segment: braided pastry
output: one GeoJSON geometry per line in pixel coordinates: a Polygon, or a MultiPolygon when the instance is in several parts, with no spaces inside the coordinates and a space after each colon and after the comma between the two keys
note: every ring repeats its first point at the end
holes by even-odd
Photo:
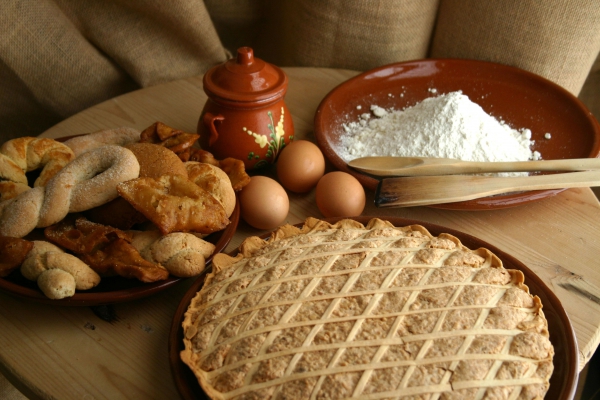
{"type": "Polygon", "coordinates": [[[0,181],[0,202],[11,199],[28,190],[31,189],[27,184],[9,181],[0,181]]]}
{"type": "Polygon", "coordinates": [[[86,152],[93,149],[107,145],[114,145],[125,146],[132,143],[138,142],[140,139],[140,132],[136,129],[128,127],[121,127],[117,128],[109,129],[94,132],[86,135],[78,136],[67,140],[63,143],[70,148],[77,157],[86,152]]]}
{"type": "Polygon", "coordinates": [[[36,228],[46,227],[62,220],[68,213],[84,211],[104,204],[114,199],[118,196],[116,189],[118,183],[134,179],[139,176],[139,163],[131,151],[122,147],[113,145],[109,145],[86,152],[74,160],[62,169],[47,183],[46,187],[36,187],[23,193],[12,199],[0,203],[0,235],[15,237],[23,237],[36,228]]]}
{"type": "Polygon", "coordinates": [[[99,275],[85,263],[78,258],[70,254],[66,253],[60,248],[48,242],[42,241],[33,241],[33,248],[27,255],[21,266],[21,273],[27,279],[37,282],[38,286],[47,297],[53,299],[60,299],[73,296],[76,290],[88,290],[98,285],[101,279],[99,275]]]}
{"type": "Polygon", "coordinates": [[[45,186],[50,179],[67,164],[75,158],[73,151],[65,145],[50,138],[21,137],[7,141],[0,148],[0,181],[0,200],[7,200],[28,189],[27,172],[42,168],[39,176],[34,183],[34,187],[45,186]]]}

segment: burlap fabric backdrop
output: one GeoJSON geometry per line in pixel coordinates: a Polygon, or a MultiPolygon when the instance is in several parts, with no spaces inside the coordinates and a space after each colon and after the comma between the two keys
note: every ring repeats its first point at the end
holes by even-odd
{"type": "Polygon", "coordinates": [[[0,143],[17,136],[36,135],[63,119],[81,110],[122,93],[175,79],[201,74],[211,66],[224,61],[238,46],[253,46],[258,57],[282,66],[315,66],[363,70],[393,62],[429,57],[451,57],[481,59],[516,66],[549,78],[582,98],[595,113],[600,117],[600,65],[593,66],[600,49],[600,9],[597,0],[369,0],[102,0],[3,0],[0,5],[0,143]]]}
{"type": "MultiPolygon", "coordinates": [[[[230,52],[243,45],[253,46],[257,56],[283,66],[316,66],[364,70],[392,62],[429,57],[453,57],[483,59],[521,67],[551,79],[578,95],[600,50],[600,8],[596,0],[501,0],[491,1],[469,0],[373,0],[367,1],[329,0],[101,0],[90,2],[71,0],[4,0],[0,6],[0,143],[15,136],[35,135],[74,113],[124,92],[202,73],[211,66],[225,60],[230,52]]],[[[598,110],[599,77],[591,76],[582,96],[594,111],[598,110]]]]}

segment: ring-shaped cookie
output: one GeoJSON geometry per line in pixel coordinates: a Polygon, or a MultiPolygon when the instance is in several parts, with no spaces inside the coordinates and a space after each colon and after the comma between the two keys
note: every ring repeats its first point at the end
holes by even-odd
{"type": "Polygon", "coordinates": [[[7,141],[0,148],[0,179],[3,183],[0,187],[0,201],[7,200],[28,189],[28,183],[26,172],[41,169],[39,176],[34,183],[34,187],[43,186],[66,165],[75,158],[73,151],[65,145],[53,139],[48,138],[22,137],[7,141]]]}
{"type": "Polygon", "coordinates": [[[71,162],[51,179],[45,187],[37,187],[24,192],[12,199],[0,203],[0,235],[15,237],[23,237],[36,228],[46,227],[60,221],[70,212],[80,212],[104,204],[118,196],[116,189],[116,184],[137,178],[139,174],[139,164],[133,153],[127,149],[119,146],[109,145],[86,152],[71,162]]]}
{"type": "Polygon", "coordinates": [[[77,157],[90,150],[108,145],[114,145],[125,146],[129,144],[135,143],[140,140],[140,131],[136,129],[128,127],[120,127],[116,128],[102,130],[84,135],[74,137],[65,141],[64,144],[70,148],[77,157]]]}

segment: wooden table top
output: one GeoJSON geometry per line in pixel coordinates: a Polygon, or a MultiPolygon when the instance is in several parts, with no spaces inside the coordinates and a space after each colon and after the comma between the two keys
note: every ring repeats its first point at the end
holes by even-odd
{"type": "MultiPolygon", "coordinates": [[[[0,369],[14,385],[31,398],[80,399],[84,398],[109,399],[178,398],[168,361],[168,334],[173,315],[181,299],[193,280],[189,279],[165,291],[145,299],[114,305],[115,318],[108,323],[86,307],[57,307],[28,302],[0,293],[0,369]]],[[[514,256],[539,275],[561,300],[573,323],[580,350],[580,369],[590,359],[600,341],[600,204],[590,188],[569,189],[554,197],[518,207],[501,210],[468,212],[419,207],[414,208],[378,209],[372,203],[374,193],[367,192],[368,204],[363,215],[395,216],[415,219],[448,227],[473,235],[514,256]]],[[[206,99],[199,76],[132,92],[97,105],[60,123],[41,135],[55,138],[121,126],[143,129],[158,120],[184,131],[194,132],[199,114],[206,99]]],[[[296,138],[314,139],[312,130],[314,113],[321,99],[338,84],[358,73],[353,71],[311,68],[284,68],[290,79],[286,102],[293,118],[296,138]]],[[[291,204],[287,222],[295,224],[310,216],[320,217],[312,192],[304,195],[290,195],[291,204]]],[[[234,250],[246,236],[261,233],[240,221],[240,227],[226,250],[234,250]]]]}

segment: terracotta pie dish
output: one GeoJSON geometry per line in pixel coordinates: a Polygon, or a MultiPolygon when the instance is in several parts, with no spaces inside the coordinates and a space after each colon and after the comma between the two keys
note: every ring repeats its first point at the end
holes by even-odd
{"type": "MultiPolygon", "coordinates": [[[[543,311],[548,323],[548,329],[550,333],[550,340],[555,349],[554,364],[554,371],[550,379],[550,389],[546,396],[547,399],[572,399],[576,389],[578,373],[578,351],[573,329],[568,317],[559,300],[540,278],[514,257],[475,237],[455,230],[419,221],[401,218],[389,218],[381,217],[396,226],[404,226],[416,224],[424,226],[432,234],[436,236],[442,233],[448,233],[455,236],[466,246],[471,249],[483,247],[488,249],[502,260],[505,268],[522,270],[525,277],[525,284],[529,287],[531,294],[539,296],[543,305],[543,311]]],[[[180,353],[184,348],[182,323],[185,313],[196,294],[204,284],[205,274],[196,280],[183,297],[174,315],[169,336],[169,360],[174,381],[182,399],[208,399],[193,373],[180,359],[180,353]]],[[[364,225],[373,217],[366,216],[353,218],[364,225]]],[[[331,223],[337,222],[340,218],[325,220],[331,223]]]]}
{"type": "MultiPolygon", "coordinates": [[[[338,169],[352,174],[367,188],[375,190],[378,180],[350,169],[338,153],[337,148],[345,123],[357,121],[359,116],[372,105],[399,110],[417,103],[429,97],[460,90],[489,114],[503,120],[515,129],[528,128],[532,131],[533,150],[539,151],[544,159],[559,159],[597,157],[600,153],[600,125],[588,109],[575,96],[555,83],[532,73],[513,67],[482,61],[451,59],[428,59],[387,65],[363,73],[337,86],[321,102],[316,112],[314,121],[315,137],[326,158],[338,169]],[[544,135],[551,132],[551,139],[545,139],[544,135]]],[[[512,193],[468,201],[437,205],[431,207],[460,210],[485,210],[511,207],[539,200],[556,195],[565,189],[512,193]]]]}

